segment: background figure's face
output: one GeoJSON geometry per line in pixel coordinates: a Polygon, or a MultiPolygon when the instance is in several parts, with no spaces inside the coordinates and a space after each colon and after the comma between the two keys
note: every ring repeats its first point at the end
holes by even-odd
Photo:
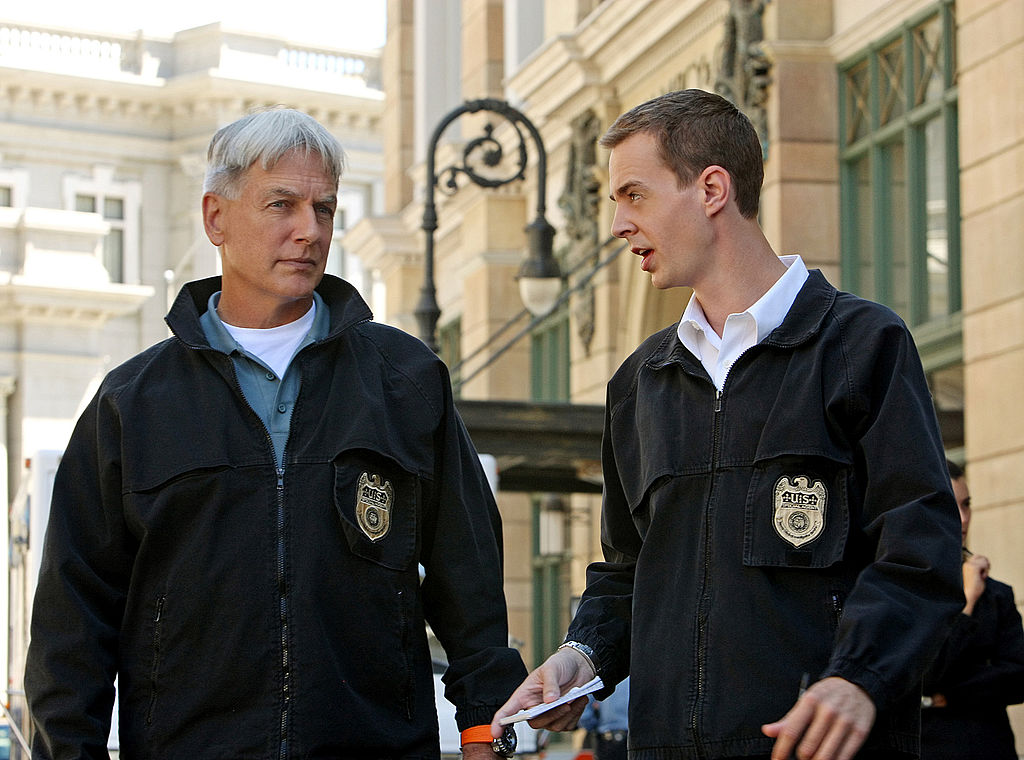
{"type": "Polygon", "coordinates": [[[966,546],[966,539],[971,518],[971,500],[965,477],[960,477],[951,481],[954,496],[958,506],[961,518],[962,528],[962,545],[966,546]]]}
{"type": "Polygon", "coordinates": [[[211,242],[220,247],[223,272],[221,301],[218,308],[226,322],[245,327],[269,327],[284,324],[301,317],[310,307],[313,291],[323,277],[333,231],[333,222],[337,201],[337,187],[323,169],[319,155],[312,153],[307,156],[292,150],[269,171],[254,163],[242,177],[237,199],[209,193],[203,199],[204,222],[211,242]]]}
{"type": "Polygon", "coordinates": [[[642,256],[641,269],[651,274],[654,287],[694,286],[709,260],[708,252],[712,239],[698,181],[681,188],[676,174],[661,159],[656,138],[649,133],[636,133],[612,148],[609,160],[609,175],[612,200],[617,204],[611,234],[627,240],[633,253],[642,256]]]}

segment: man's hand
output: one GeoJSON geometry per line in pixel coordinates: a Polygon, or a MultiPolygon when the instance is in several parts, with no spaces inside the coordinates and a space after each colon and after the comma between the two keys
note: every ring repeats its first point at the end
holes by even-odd
{"type": "Polygon", "coordinates": [[[490,744],[483,742],[473,742],[462,746],[462,753],[464,760],[495,760],[498,756],[494,753],[490,744]]]}
{"type": "Polygon", "coordinates": [[[800,697],[795,705],[780,721],[762,726],[763,734],[776,739],[771,756],[772,760],[790,760],[795,751],[798,760],[851,760],[866,740],[876,716],[876,708],[870,697],[860,687],[842,678],[830,677],[814,684],[800,697]]]}
{"type": "Polygon", "coordinates": [[[972,614],[975,604],[984,591],[990,568],[990,563],[987,557],[980,555],[972,555],[962,564],[963,582],[966,604],[963,611],[967,616],[972,614]]]}
{"type": "MultiPolygon", "coordinates": [[[[541,703],[553,701],[571,688],[585,684],[596,675],[584,656],[572,649],[566,648],[555,652],[520,685],[505,704],[494,716],[491,726],[492,736],[499,737],[503,729],[499,722],[503,718],[541,703]]],[[[543,713],[529,721],[530,727],[554,731],[574,730],[588,700],[584,696],[543,713]]]]}

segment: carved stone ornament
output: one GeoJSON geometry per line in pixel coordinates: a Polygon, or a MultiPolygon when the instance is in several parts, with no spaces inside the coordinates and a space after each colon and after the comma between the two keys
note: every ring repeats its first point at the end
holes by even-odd
{"type": "Polygon", "coordinates": [[[721,52],[720,66],[715,85],[715,91],[736,105],[751,121],[757,132],[761,142],[763,158],[767,160],[769,143],[766,105],[771,78],[771,63],[763,48],[763,14],[767,0],[730,0],[721,52]]]}
{"type": "MultiPolygon", "coordinates": [[[[591,109],[573,120],[567,176],[564,189],[559,199],[559,205],[565,216],[565,233],[568,238],[567,272],[580,271],[584,277],[599,262],[599,226],[600,182],[597,175],[596,147],[599,136],[599,120],[591,109]]],[[[592,283],[588,283],[573,297],[573,312],[578,334],[588,356],[595,329],[595,301],[592,283]]]]}

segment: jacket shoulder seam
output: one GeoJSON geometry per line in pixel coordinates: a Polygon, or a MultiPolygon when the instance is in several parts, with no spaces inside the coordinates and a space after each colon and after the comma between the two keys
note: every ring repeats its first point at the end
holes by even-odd
{"type": "MultiPolygon", "coordinates": [[[[440,414],[441,410],[419,379],[408,372],[406,368],[393,360],[387,347],[379,338],[378,333],[384,333],[400,335],[411,341],[416,339],[397,329],[383,324],[370,321],[364,321],[353,326],[361,336],[365,337],[376,349],[382,361],[386,362],[389,368],[409,381],[417,390],[423,400],[431,409],[434,414],[440,414]]],[[[438,358],[434,357],[434,361],[441,362],[438,358]]]]}

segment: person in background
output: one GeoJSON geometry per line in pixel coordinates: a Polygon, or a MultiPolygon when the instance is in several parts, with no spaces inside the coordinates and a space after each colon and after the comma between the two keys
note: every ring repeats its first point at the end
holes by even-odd
{"type": "Polygon", "coordinates": [[[966,602],[936,660],[925,675],[922,701],[921,760],[1016,760],[1015,739],[1006,711],[1007,706],[1024,702],[1024,630],[1012,587],[991,577],[989,558],[967,550],[968,529],[971,519],[971,499],[964,471],[958,464],[947,460],[948,471],[961,516],[963,549],[963,579],[966,602]]]}
{"type": "Polygon", "coordinates": [[[617,685],[612,693],[602,700],[590,699],[580,718],[579,726],[593,735],[595,748],[594,756],[596,760],[626,760],[627,754],[628,710],[629,698],[629,676],[617,685]]]}
{"type": "Polygon", "coordinates": [[[488,720],[527,672],[518,653],[508,646],[499,514],[481,464],[454,404],[445,364],[417,338],[372,321],[370,310],[351,284],[325,274],[344,155],[335,138],[311,116],[288,108],[259,110],[220,129],[211,140],[201,209],[207,236],[219,250],[223,275],[185,284],[166,318],[174,335],[111,371],[78,421],[56,476],[34,608],[25,684],[36,733],[32,756],[62,760],[105,757],[117,676],[120,750],[125,758],[385,758],[431,759],[440,755],[427,623],[447,653],[446,692],[461,730],[483,729],[487,740],[466,742],[465,758],[494,758],[488,720]]]}
{"type": "MultiPolygon", "coordinates": [[[[608,383],[603,442],[602,561],[589,566],[586,589],[563,644],[521,685],[491,723],[497,737],[502,717],[555,698],[599,674],[607,690],[630,675],[629,756],[631,760],[755,758],[826,760],[913,758],[918,752],[921,676],[942,642],[937,637],[962,607],[958,523],[932,400],[911,333],[891,309],[837,290],[798,256],[776,256],[757,221],[764,162],[757,132],[738,107],[716,94],[693,89],[661,95],[618,117],[600,141],[609,152],[610,199],[616,204],[611,233],[626,240],[656,288],[689,287],[693,293],[680,321],[651,336],[622,364],[608,383]]],[[[533,727],[567,731],[575,726],[586,700],[576,698],[530,720],[533,727]]]]}

